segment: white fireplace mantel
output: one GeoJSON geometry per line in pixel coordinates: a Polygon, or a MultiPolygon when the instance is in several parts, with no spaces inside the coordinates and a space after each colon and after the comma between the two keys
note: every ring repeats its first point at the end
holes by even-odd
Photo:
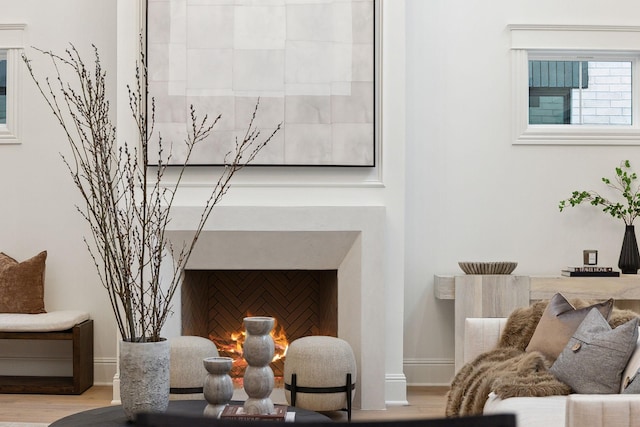
{"type": "MultiPolygon", "coordinates": [[[[291,207],[255,206],[217,206],[202,233],[186,268],[202,269],[335,269],[338,273],[338,336],[350,343],[354,351],[358,369],[354,406],[363,409],[385,409],[385,362],[388,356],[386,352],[403,350],[388,348],[385,344],[385,297],[384,264],[385,208],[381,206],[313,206],[291,207]]],[[[171,221],[167,229],[167,236],[175,245],[182,244],[183,239],[190,235],[200,216],[199,207],[173,207],[171,221]]],[[[162,334],[168,337],[181,335],[181,311],[180,291],[174,297],[174,314],[167,322],[162,334]]],[[[114,398],[116,395],[117,379],[114,379],[114,398]]]]}

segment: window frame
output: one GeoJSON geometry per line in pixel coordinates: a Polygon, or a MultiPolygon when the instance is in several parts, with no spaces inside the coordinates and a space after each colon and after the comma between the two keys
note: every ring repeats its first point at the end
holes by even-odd
{"type": "Polygon", "coordinates": [[[7,66],[6,87],[6,124],[0,124],[0,144],[17,144],[21,143],[20,136],[20,129],[21,105],[20,101],[21,85],[21,80],[20,65],[22,60],[21,55],[24,48],[23,43],[23,39],[25,24],[0,24],[0,50],[6,51],[7,66]]]}
{"type": "Polygon", "coordinates": [[[513,145],[640,145],[640,69],[640,27],[564,26],[510,25],[512,65],[513,117],[513,145]],[[582,60],[615,60],[632,61],[632,125],[595,125],[575,124],[551,125],[529,124],[529,59],[536,60],[543,58],[582,60]]]}
{"type": "MultiPolygon", "coordinates": [[[[4,96],[5,97],[4,106],[2,106],[0,101],[0,110],[4,107],[5,111],[5,115],[4,120],[3,122],[0,122],[0,125],[4,125],[6,121],[6,67],[7,55],[5,49],[0,49],[0,64],[5,63],[5,72],[4,70],[5,77],[4,87],[5,91],[4,95],[1,91],[3,87],[1,84],[2,82],[0,78],[0,96],[4,96]]],[[[0,68],[1,70],[1,65],[0,68]]]]}

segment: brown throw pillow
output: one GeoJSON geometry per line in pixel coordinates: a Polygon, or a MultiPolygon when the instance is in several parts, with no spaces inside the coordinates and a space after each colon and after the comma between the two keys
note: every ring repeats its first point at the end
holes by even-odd
{"type": "Polygon", "coordinates": [[[558,293],[553,296],[542,315],[534,333],[526,349],[527,352],[536,351],[540,352],[548,358],[550,362],[554,362],[563,350],[569,340],[592,308],[597,308],[605,319],[608,320],[613,307],[613,298],[609,300],[586,307],[577,310],[562,294],[558,293]]]}
{"type": "Polygon", "coordinates": [[[0,253],[0,313],[17,313],[36,314],[45,312],[44,305],[44,280],[45,264],[47,252],[43,251],[32,258],[19,263],[14,259],[4,253],[0,253]]]}

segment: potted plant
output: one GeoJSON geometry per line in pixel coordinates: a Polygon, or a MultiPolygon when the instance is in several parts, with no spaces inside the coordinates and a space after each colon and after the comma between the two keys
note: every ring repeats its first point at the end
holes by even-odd
{"type": "Polygon", "coordinates": [[[93,47],[95,55],[92,68],[87,66],[72,44],[63,55],[36,49],[53,63],[54,76],[40,83],[28,58],[23,59],[33,80],[64,131],[71,149],[71,156],[62,158],[85,204],[76,208],[90,226],[92,239],[85,242],[94,262],[100,280],[107,292],[121,338],[119,355],[121,398],[127,416],[132,420],[136,412],[167,409],[169,394],[169,344],[161,335],[162,328],[171,312],[172,299],[181,282],[184,270],[200,234],[214,207],[229,189],[230,182],[235,173],[251,162],[281,127],[263,137],[254,126],[258,102],[242,140],[236,140],[235,150],[228,153],[220,174],[213,179],[209,196],[203,203],[200,220],[190,240],[175,248],[167,240],[165,230],[171,218],[171,209],[195,146],[207,139],[220,116],[212,120],[207,115],[201,120],[191,106],[191,122],[184,150],[186,157],[170,184],[164,183],[171,152],[165,152],[165,141],[154,132],[155,101],[149,98],[147,107],[146,67],[143,53],[136,69],[136,88],[129,87],[129,104],[138,132],[136,142],[116,141],[116,127],[113,123],[107,96],[106,71],[102,68],[97,48],[93,47]],[[158,140],[157,166],[149,167],[151,138],[158,140]],[[172,276],[161,275],[161,266],[172,261],[172,276]],[[159,355],[145,356],[145,347],[161,347],[159,355]],[[140,392],[131,387],[135,384],[148,384],[149,390],[140,392]],[[73,82],[65,82],[63,76],[72,75],[73,82]],[[144,397],[142,403],[136,401],[140,396],[144,397]]]}
{"type": "Polygon", "coordinates": [[[633,172],[629,160],[623,160],[615,170],[616,175],[613,180],[603,177],[601,182],[622,196],[623,202],[614,202],[593,191],[573,191],[570,198],[559,201],[559,208],[561,212],[568,206],[572,207],[587,202],[594,206],[601,207],[603,212],[607,213],[615,218],[622,219],[625,225],[625,232],[618,265],[623,274],[636,274],[640,266],[640,257],[633,223],[640,213],[640,186],[636,184],[637,174],[633,172]]]}

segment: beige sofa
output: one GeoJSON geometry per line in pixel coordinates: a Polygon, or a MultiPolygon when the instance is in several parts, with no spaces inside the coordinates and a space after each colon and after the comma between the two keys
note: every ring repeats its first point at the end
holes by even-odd
{"type": "MultiPolygon", "coordinates": [[[[640,426],[640,395],[626,394],[600,394],[596,395],[574,394],[567,396],[527,397],[516,397],[503,400],[491,393],[484,407],[484,414],[499,413],[516,413],[518,427],[595,427],[640,426]]],[[[480,354],[494,348],[506,323],[507,318],[467,318],[465,322],[464,347],[464,363],[470,362],[480,354]]],[[[634,375],[640,366],[640,338],[623,375],[623,380],[634,375]]]]}

